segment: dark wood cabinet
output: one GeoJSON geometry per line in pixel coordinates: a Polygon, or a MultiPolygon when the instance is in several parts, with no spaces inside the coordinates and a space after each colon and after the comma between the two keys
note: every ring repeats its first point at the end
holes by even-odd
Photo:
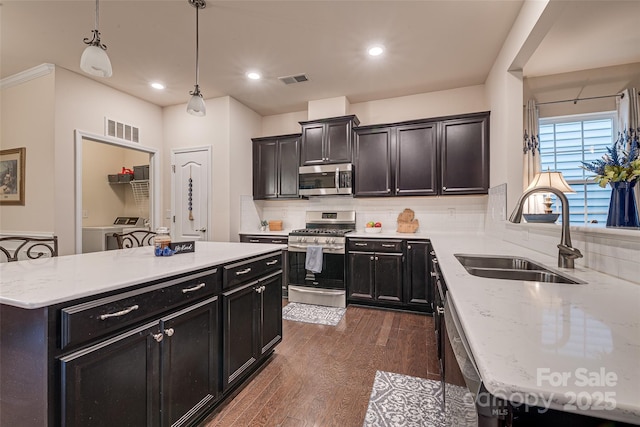
{"type": "Polygon", "coordinates": [[[223,304],[223,392],[230,390],[246,376],[260,359],[270,353],[273,349],[282,339],[282,269],[275,272],[239,285],[224,293],[222,298],[223,304]]]}
{"type": "Polygon", "coordinates": [[[403,303],[403,263],[402,240],[354,239],[349,239],[348,248],[348,300],[355,302],[363,302],[386,303],[396,305],[403,303]]]}
{"type": "Polygon", "coordinates": [[[60,358],[63,426],[106,426],[110,425],[171,426],[186,425],[188,421],[202,414],[216,401],[218,394],[218,297],[216,296],[114,337],[60,358]]]}
{"type": "Polygon", "coordinates": [[[395,151],[396,155],[395,162],[395,195],[404,196],[437,195],[438,191],[437,176],[437,122],[427,122],[400,126],[395,129],[396,146],[395,151]]]}
{"type": "Polygon", "coordinates": [[[258,235],[240,234],[240,242],[247,243],[256,243],[279,244],[288,244],[288,235],[258,235]]]}
{"type": "Polygon", "coordinates": [[[368,128],[367,129],[357,130],[355,139],[353,160],[354,166],[354,183],[355,187],[354,191],[354,195],[363,197],[382,196],[387,196],[392,194],[392,128],[368,128]]]}
{"type": "Polygon", "coordinates": [[[352,157],[353,128],[359,125],[359,121],[355,115],[350,115],[319,120],[300,122],[302,129],[300,166],[335,163],[351,163],[352,157]]]}
{"type": "Polygon", "coordinates": [[[253,193],[254,199],[292,198],[298,198],[298,167],[300,152],[300,134],[262,138],[253,138],[253,193]]]}
{"type": "Polygon", "coordinates": [[[483,113],[456,119],[444,120],[441,125],[440,148],[440,170],[441,194],[487,194],[489,186],[489,113],[483,113]]]}
{"type": "Polygon", "coordinates": [[[405,196],[434,195],[438,193],[437,176],[437,122],[421,122],[408,124],[357,128],[354,149],[355,183],[355,196],[365,197],[384,196],[405,196]]]}
{"type": "Polygon", "coordinates": [[[406,249],[407,257],[405,277],[405,300],[406,304],[417,308],[418,310],[431,312],[431,301],[433,301],[432,290],[430,284],[431,273],[430,268],[430,243],[426,241],[416,241],[408,240],[406,249]]]}

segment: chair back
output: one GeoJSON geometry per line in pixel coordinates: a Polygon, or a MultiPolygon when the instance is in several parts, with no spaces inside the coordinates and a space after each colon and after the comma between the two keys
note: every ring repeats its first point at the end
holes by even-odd
{"type": "Polygon", "coordinates": [[[44,238],[40,238],[21,236],[0,237],[0,262],[11,262],[28,259],[36,259],[46,257],[58,257],[58,241],[56,236],[44,238]]]}
{"type": "Polygon", "coordinates": [[[156,233],[152,231],[144,230],[135,230],[130,232],[120,233],[114,233],[113,235],[116,239],[119,249],[154,245],[154,240],[156,233]]]}

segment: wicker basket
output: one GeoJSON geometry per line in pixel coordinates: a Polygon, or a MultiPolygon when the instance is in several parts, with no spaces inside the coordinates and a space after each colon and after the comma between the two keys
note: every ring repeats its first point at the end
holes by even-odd
{"type": "Polygon", "coordinates": [[[283,221],[281,220],[271,220],[273,221],[269,221],[269,230],[272,231],[282,231],[283,229],[283,221]]]}

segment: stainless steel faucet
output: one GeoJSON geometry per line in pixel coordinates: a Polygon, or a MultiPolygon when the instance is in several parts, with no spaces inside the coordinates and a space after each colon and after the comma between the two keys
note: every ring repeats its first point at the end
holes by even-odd
{"type": "Polygon", "coordinates": [[[514,210],[509,219],[510,222],[515,223],[521,222],[523,210],[523,206],[528,197],[532,194],[540,192],[547,193],[553,193],[560,199],[562,206],[562,223],[561,242],[557,246],[559,250],[558,257],[558,267],[565,268],[574,268],[574,259],[584,257],[578,249],[572,247],[570,235],[569,203],[564,193],[552,187],[538,187],[525,191],[520,197],[514,210]]]}

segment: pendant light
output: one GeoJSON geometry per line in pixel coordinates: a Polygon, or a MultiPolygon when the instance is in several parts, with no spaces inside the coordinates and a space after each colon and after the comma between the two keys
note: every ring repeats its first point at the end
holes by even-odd
{"type": "Polygon", "coordinates": [[[85,49],[81,57],[80,66],[83,71],[89,74],[101,77],[112,77],[112,66],[106,51],[107,47],[100,42],[99,21],[99,0],[96,0],[95,23],[95,29],[92,31],[93,35],[93,39],[84,38],[84,43],[88,45],[85,49]]]}
{"type": "Polygon", "coordinates": [[[198,18],[200,9],[204,9],[206,6],[206,0],[188,0],[190,5],[196,8],[196,72],[195,87],[194,91],[190,92],[191,98],[188,103],[187,108],[187,113],[197,116],[206,116],[206,107],[199,86],[199,22],[198,18]]]}

